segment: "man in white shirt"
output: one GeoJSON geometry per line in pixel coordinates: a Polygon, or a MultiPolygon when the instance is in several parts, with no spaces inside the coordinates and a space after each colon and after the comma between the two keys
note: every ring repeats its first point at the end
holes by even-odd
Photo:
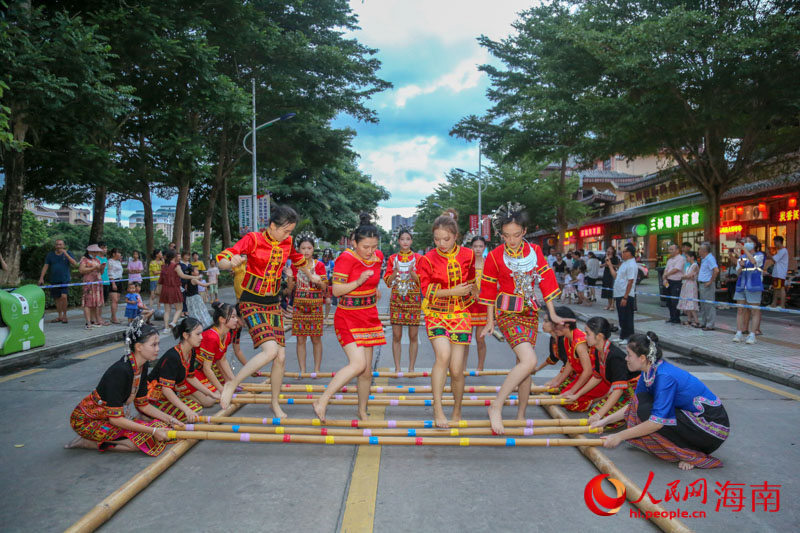
{"type": "Polygon", "coordinates": [[[611,262],[607,261],[605,266],[610,269],[610,273],[614,278],[613,295],[615,299],[620,327],[620,336],[617,342],[622,345],[627,344],[628,339],[634,332],[635,285],[638,273],[638,266],[634,258],[635,254],[635,246],[628,242],[622,252],[623,263],[616,270],[611,262]]]}
{"type": "Polygon", "coordinates": [[[600,262],[593,252],[589,252],[586,264],[587,269],[586,276],[586,280],[589,290],[589,301],[596,301],[595,287],[597,282],[600,277],[600,262]]]}
{"type": "Polygon", "coordinates": [[[547,259],[546,257],[547,262],[551,269],[552,269],[554,264],[556,260],[556,257],[554,253],[554,247],[550,247],[549,249],[547,259]]]}
{"type": "Polygon", "coordinates": [[[669,312],[669,319],[665,322],[680,325],[680,312],[677,308],[682,285],[682,278],[686,261],[676,244],[671,244],[668,248],[669,257],[663,275],[663,284],[666,290],[666,295],[672,297],[667,299],[667,305],[669,312]]]}
{"type": "Polygon", "coordinates": [[[788,252],[784,245],[784,238],[781,236],[774,236],[773,243],[777,251],[769,261],[774,265],[772,273],[773,299],[771,305],[773,307],[786,307],[785,283],[788,273],[788,252]]]}
{"type": "Polygon", "coordinates": [[[701,261],[698,277],[698,291],[699,299],[704,301],[700,303],[700,312],[699,323],[703,330],[708,331],[714,330],[715,326],[716,310],[715,304],[706,302],[711,301],[715,301],[716,293],[716,280],[719,274],[719,269],[717,261],[711,252],[711,245],[707,242],[703,242],[699,248],[699,254],[701,261]]]}

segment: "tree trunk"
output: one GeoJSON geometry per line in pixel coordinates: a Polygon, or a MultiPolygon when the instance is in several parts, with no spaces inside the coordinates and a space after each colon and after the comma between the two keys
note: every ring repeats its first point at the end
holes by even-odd
{"type": "Polygon", "coordinates": [[[556,219],[557,225],[557,239],[556,250],[562,254],[564,251],[563,239],[567,228],[566,213],[566,207],[564,201],[566,197],[566,183],[567,159],[565,156],[561,161],[559,184],[559,198],[556,205],[557,207],[556,219]]]}
{"type": "Polygon", "coordinates": [[[710,191],[705,194],[708,200],[708,205],[703,225],[704,229],[704,240],[711,244],[711,251],[719,261],[720,257],[719,236],[721,198],[722,194],[720,187],[712,186],[710,191]]]}
{"type": "Polygon", "coordinates": [[[222,249],[228,248],[232,245],[231,238],[230,221],[228,211],[227,177],[224,177],[223,180],[221,192],[220,204],[222,223],[222,249]]]}
{"type": "MultiPolygon", "coordinates": [[[[19,283],[20,271],[22,223],[24,205],[25,161],[23,151],[8,150],[3,155],[3,163],[6,172],[5,181],[5,190],[2,217],[0,221],[0,251],[10,270],[0,270],[0,284],[15,286],[19,283]]],[[[15,140],[24,141],[27,125],[20,139],[15,132],[15,140]]]]}
{"type": "Polygon", "coordinates": [[[210,256],[212,219],[216,208],[217,199],[223,180],[220,175],[222,171],[220,166],[217,171],[218,175],[209,194],[207,209],[205,215],[203,229],[204,233],[203,242],[203,256],[205,262],[210,256]]]}
{"type": "MultiPolygon", "coordinates": [[[[185,204],[184,219],[183,240],[183,244],[182,249],[184,250],[191,251],[192,237],[192,232],[191,215],[189,199],[187,193],[185,204]]],[[[188,192],[188,186],[187,189],[188,192]]]]}
{"type": "Polygon", "coordinates": [[[178,248],[182,240],[182,236],[184,228],[184,218],[186,202],[188,197],[189,183],[182,178],[179,182],[178,195],[176,207],[172,240],[178,248]]]}
{"type": "Polygon", "coordinates": [[[154,224],[152,202],[149,186],[149,182],[145,181],[142,182],[141,201],[143,206],[144,216],[144,222],[146,238],[146,248],[145,253],[147,259],[155,248],[154,239],[154,224]]]}
{"type": "Polygon", "coordinates": [[[103,185],[96,187],[93,203],[93,218],[89,238],[89,244],[100,242],[103,238],[104,223],[106,207],[107,187],[103,185]]]}

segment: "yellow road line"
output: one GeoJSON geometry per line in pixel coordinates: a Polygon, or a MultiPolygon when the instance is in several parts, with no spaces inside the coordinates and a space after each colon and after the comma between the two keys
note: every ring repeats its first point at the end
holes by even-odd
{"type": "Polygon", "coordinates": [[[72,359],[78,359],[82,360],[103,353],[122,347],[125,344],[120,342],[109,346],[92,351],[76,356],[72,359]]]}
{"type": "Polygon", "coordinates": [[[34,374],[46,370],[42,368],[38,368],[36,369],[31,369],[12,374],[4,377],[0,378],[0,383],[7,382],[19,378],[34,374]]]}
{"type": "MultiPolygon", "coordinates": [[[[351,478],[341,529],[342,533],[369,533],[373,532],[379,472],[381,456],[381,446],[359,446],[351,478]]],[[[370,407],[369,419],[380,420],[385,419],[385,406],[370,407]]],[[[388,386],[388,378],[375,378],[375,386],[388,386]]],[[[387,371],[390,369],[386,368],[378,371],[387,371]]]]}
{"type": "Polygon", "coordinates": [[[780,395],[785,397],[796,401],[800,401],[800,395],[798,395],[782,391],[773,387],[759,383],[750,379],[738,376],[728,372],[720,372],[720,373],[753,386],[766,390],[775,394],[780,395]]]}

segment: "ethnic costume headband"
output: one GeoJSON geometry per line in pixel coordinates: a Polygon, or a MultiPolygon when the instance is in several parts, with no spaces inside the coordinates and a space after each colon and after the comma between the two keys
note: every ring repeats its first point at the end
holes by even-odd
{"type": "Polygon", "coordinates": [[[647,358],[651,365],[655,365],[657,358],[657,348],[655,340],[649,337],[647,337],[650,342],[649,348],[648,349],[647,358]]]}
{"type": "Polygon", "coordinates": [[[412,226],[401,225],[396,227],[392,234],[392,240],[397,241],[402,233],[409,233],[413,238],[412,226]]]}
{"type": "Polygon", "coordinates": [[[462,243],[462,246],[467,247],[471,245],[471,242],[473,238],[480,235],[477,231],[471,230],[465,234],[464,239],[462,243]]]}
{"type": "Polygon", "coordinates": [[[492,226],[497,234],[502,234],[502,229],[501,220],[512,216],[525,210],[525,206],[517,202],[513,202],[509,201],[504,204],[501,204],[494,212],[491,217],[492,221],[492,226]]]}
{"type": "MultiPolygon", "coordinates": [[[[318,239],[315,234],[311,231],[304,231],[298,234],[294,241],[296,243],[300,243],[301,241],[306,240],[310,240],[313,246],[315,246],[318,239]]],[[[297,244],[296,247],[299,247],[299,244],[297,244]]]]}
{"type": "Polygon", "coordinates": [[[132,321],[125,332],[124,337],[124,341],[126,348],[126,354],[133,354],[133,344],[142,337],[142,328],[145,323],[144,319],[140,316],[132,321]]]}

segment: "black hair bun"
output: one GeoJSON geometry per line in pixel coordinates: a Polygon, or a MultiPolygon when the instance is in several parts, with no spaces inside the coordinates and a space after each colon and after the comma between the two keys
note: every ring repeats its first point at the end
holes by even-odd
{"type": "Polygon", "coordinates": [[[659,339],[656,333],[649,330],[646,334],[647,338],[652,342],[657,343],[659,342],[659,339]]]}
{"type": "Polygon", "coordinates": [[[371,216],[369,213],[363,212],[359,214],[359,225],[362,226],[371,225],[371,216]]]}

